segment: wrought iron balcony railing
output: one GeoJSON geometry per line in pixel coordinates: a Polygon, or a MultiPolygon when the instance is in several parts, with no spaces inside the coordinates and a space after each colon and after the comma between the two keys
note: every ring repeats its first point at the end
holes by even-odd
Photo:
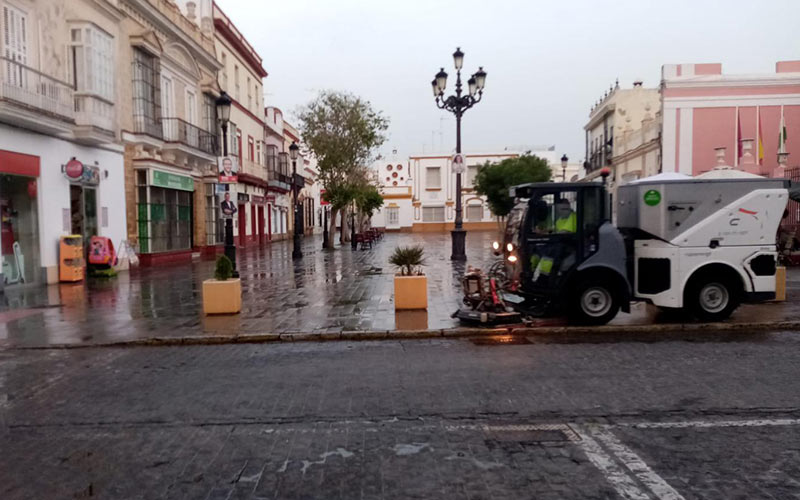
{"type": "Polygon", "coordinates": [[[0,100],[12,101],[36,110],[71,120],[75,118],[74,88],[69,84],[44,74],[19,62],[6,57],[0,57],[0,100]]]}
{"type": "Polygon", "coordinates": [[[162,118],[161,122],[163,130],[163,137],[165,141],[182,144],[211,155],[218,155],[218,139],[216,135],[211,132],[204,130],[181,119],[177,118],[162,118]]]}

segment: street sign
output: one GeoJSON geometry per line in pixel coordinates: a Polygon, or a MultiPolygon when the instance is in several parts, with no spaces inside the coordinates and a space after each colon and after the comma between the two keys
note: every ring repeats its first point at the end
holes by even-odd
{"type": "Polygon", "coordinates": [[[464,173],[465,169],[465,159],[463,154],[458,153],[458,154],[453,155],[451,159],[452,163],[452,169],[455,174],[460,174],[464,173]]]}

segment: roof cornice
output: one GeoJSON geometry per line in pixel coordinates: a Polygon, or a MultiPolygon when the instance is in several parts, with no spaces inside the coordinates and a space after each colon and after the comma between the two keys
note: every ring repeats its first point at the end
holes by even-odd
{"type": "MultiPolygon", "coordinates": [[[[222,68],[222,64],[218,61],[213,53],[207,51],[201,44],[172,21],[152,4],[150,0],[121,0],[121,7],[127,6],[142,16],[160,30],[172,36],[181,41],[184,45],[197,60],[199,64],[212,69],[216,71],[222,68]]],[[[187,18],[186,23],[192,23],[187,18]]],[[[210,41],[213,46],[213,40],[210,41]]],[[[182,16],[179,11],[178,14],[182,16]]]]}

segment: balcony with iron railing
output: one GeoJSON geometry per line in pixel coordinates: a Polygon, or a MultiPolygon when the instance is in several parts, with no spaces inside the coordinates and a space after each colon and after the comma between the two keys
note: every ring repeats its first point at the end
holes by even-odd
{"type": "Polygon", "coordinates": [[[169,148],[170,144],[180,146],[186,146],[192,150],[201,152],[209,156],[216,156],[218,153],[218,138],[214,133],[204,130],[179,118],[162,118],[161,122],[163,133],[163,138],[165,142],[165,148],[169,148]]]}
{"type": "Polygon", "coordinates": [[[6,120],[11,119],[15,125],[20,125],[40,131],[51,133],[69,131],[75,118],[74,89],[72,85],[52,77],[7,57],[0,57],[0,119],[6,120]]]}
{"type": "Polygon", "coordinates": [[[135,110],[133,120],[133,132],[137,134],[143,134],[159,140],[164,140],[164,132],[161,120],[146,113],[142,114],[137,114],[135,110]]]}

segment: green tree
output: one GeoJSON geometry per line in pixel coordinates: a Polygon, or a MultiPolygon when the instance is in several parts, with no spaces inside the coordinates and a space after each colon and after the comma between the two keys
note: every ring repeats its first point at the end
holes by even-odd
{"type": "Polygon", "coordinates": [[[360,226],[363,227],[365,222],[371,218],[375,211],[383,205],[384,200],[377,187],[371,184],[366,184],[357,188],[355,198],[356,207],[360,215],[360,226]]]}
{"type": "Polygon", "coordinates": [[[475,182],[476,192],[481,195],[485,195],[492,213],[500,217],[504,217],[513,209],[514,199],[509,194],[509,188],[516,185],[535,182],[545,182],[551,180],[551,172],[550,168],[545,160],[534,155],[525,155],[515,158],[509,158],[494,164],[487,163],[479,169],[475,182]]]}
{"type": "MultiPolygon", "coordinates": [[[[346,213],[350,203],[355,199],[358,185],[366,175],[366,166],[371,162],[373,153],[385,142],[389,122],[380,111],[374,110],[369,102],[347,92],[323,91],[312,101],[300,109],[298,115],[303,141],[316,158],[320,181],[331,203],[332,219],[335,220],[337,213],[342,212],[342,230],[344,235],[347,218],[346,213]]],[[[335,224],[330,227],[330,241],[332,246],[335,224]]]]}

